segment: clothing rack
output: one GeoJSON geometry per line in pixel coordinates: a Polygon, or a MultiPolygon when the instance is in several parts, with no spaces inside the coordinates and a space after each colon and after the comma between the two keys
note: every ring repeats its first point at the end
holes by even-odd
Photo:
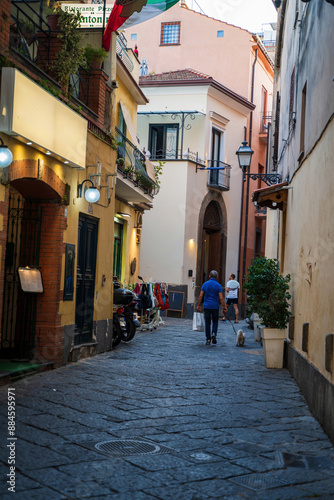
{"type": "Polygon", "coordinates": [[[158,300],[158,296],[155,292],[157,289],[161,291],[166,299],[168,304],[168,286],[166,283],[158,282],[145,282],[141,283],[137,282],[135,285],[134,291],[140,298],[144,285],[147,287],[148,293],[151,299],[152,307],[140,309],[141,313],[141,322],[140,331],[147,330],[151,331],[157,327],[165,324],[161,317],[160,312],[162,308],[159,304],[158,300]],[[157,284],[160,287],[156,287],[157,284]]]}

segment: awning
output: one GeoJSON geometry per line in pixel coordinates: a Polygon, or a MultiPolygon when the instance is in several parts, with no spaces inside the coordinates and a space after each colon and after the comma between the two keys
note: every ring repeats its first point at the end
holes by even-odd
{"type": "Polygon", "coordinates": [[[283,182],[267,187],[255,190],[252,196],[252,200],[256,206],[263,207],[267,207],[276,210],[276,209],[283,210],[285,205],[287,201],[288,191],[288,182],[283,182]]]}
{"type": "MultiPolygon", "coordinates": [[[[138,142],[135,128],[129,111],[125,104],[120,101],[120,104],[123,115],[126,125],[128,131],[134,145],[141,151],[143,151],[142,150],[138,142]]],[[[155,182],[156,182],[156,178],[155,174],[154,165],[147,158],[145,162],[147,175],[155,182]]]]}

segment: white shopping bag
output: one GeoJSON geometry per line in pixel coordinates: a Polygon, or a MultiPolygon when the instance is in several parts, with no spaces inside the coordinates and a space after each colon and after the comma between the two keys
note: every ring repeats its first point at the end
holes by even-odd
{"type": "Polygon", "coordinates": [[[204,331],[204,313],[194,312],[193,319],[193,330],[196,331],[204,331]]]}

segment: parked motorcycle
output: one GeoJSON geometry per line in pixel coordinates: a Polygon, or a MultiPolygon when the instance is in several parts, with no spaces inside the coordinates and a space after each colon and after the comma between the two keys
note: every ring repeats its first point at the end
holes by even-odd
{"type": "Polygon", "coordinates": [[[118,338],[119,334],[122,341],[127,342],[131,341],[134,337],[136,332],[136,328],[140,326],[139,322],[135,317],[135,313],[137,309],[138,298],[136,294],[130,290],[121,288],[120,282],[114,280],[114,325],[114,332],[118,338]],[[119,331],[118,324],[120,328],[119,331]]]}

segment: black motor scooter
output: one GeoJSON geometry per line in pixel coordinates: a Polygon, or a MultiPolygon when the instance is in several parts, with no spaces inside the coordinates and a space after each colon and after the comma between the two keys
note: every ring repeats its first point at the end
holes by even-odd
{"type": "Polygon", "coordinates": [[[114,324],[116,323],[114,327],[114,333],[116,327],[116,334],[120,335],[122,341],[127,342],[131,341],[134,337],[136,332],[136,328],[140,326],[139,321],[134,317],[137,307],[138,298],[136,294],[130,290],[123,289],[118,281],[119,280],[114,280],[114,324]],[[118,329],[117,322],[121,330],[118,329]]]}

